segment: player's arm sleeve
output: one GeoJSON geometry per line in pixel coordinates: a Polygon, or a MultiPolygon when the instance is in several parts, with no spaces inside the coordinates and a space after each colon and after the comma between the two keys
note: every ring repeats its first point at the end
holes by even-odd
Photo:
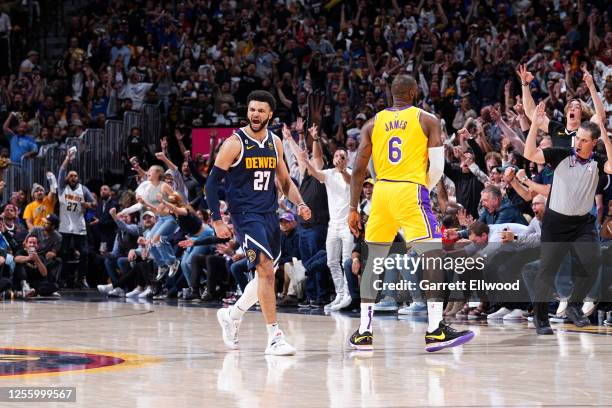
{"type": "Polygon", "coordinates": [[[444,152],[444,147],[440,146],[438,147],[431,147],[428,149],[429,163],[429,168],[428,175],[427,186],[429,190],[436,186],[443,174],[445,165],[444,152]]]}
{"type": "Polygon", "coordinates": [[[220,168],[215,165],[210,173],[206,183],[206,199],[208,206],[210,210],[213,221],[221,220],[220,206],[220,202],[218,194],[219,187],[221,182],[227,173],[227,171],[220,168]]]}

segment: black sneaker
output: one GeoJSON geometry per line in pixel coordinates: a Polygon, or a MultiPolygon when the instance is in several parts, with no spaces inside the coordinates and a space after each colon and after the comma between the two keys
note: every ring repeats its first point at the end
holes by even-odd
{"type": "Polygon", "coordinates": [[[298,308],[310,308],[311,301],[309,299],[305,299],[305,300],[297,304],[298,308]]]}
{"type": "Polygon", "coordinates": [[[454,347],[464,344],[471,340],[474,336],[474,332],[469,330],[461,331],[456,330],[449,325],[448,326],[444,320],[439,323],[439,328],[432,332],[426,332],[425,337],[426,347],[426,351],[433,352],[441,350],[445,348],[454,347]]]}
{"type": "Polygon", "coordinates": [[[201,301],[203,302],[207,302],[216,300],[214,296],[206,289],[202,295],[201,297],[201,301]]]}
{"type": "Polygon", "coordinates": [[[278,300],[277,305],[279,307],[293,307],[298,306],[298,301],[296,297],[291,295],[287,295],[283,297],[284,298],[278,300]]]}
{"type": "Polygon", "coordinates": [[[349,341],[350,346],[354,349],[361,350],[373,350],[373,335],[371,332],[367,331],[363,333],[359,333],[359,329],[357,329],[350,338],[349,341]]]}
{"type": "Polygon", "coordinates": [[[533,323],[535,328],[538,335],[550,335],[554,334],[554,333],[551,327],[548,319],[542,319],[536,314],[534,314],[533,319],[533,323]]]}
{"type": "Polygon", "coordinates": [[[178,300],[181,302],[186,302],[199,301],[200,297],[196,295],[192,289],[193,288],[187,288],[183,289],[183,295],[181,299],[178,300]]]}
{"type": "Polygon", "coordinates": [[[603,323],[604,325],[604,326],[608,327],[612,327],[612,316],[606,320],[605,319],[603,323]]]}
{"type": "Polygon", "coordinates": [[[311,301],[310,303],[310,307],[314,309],[324,308],[322,307],[324,307],[326,303],[324,301],[320,301],[320,300],[318,301],[311,301]]]}
{"type": "Polygon", "coordinates": [[[354,312],[359,311],[361,302],[360,299],[353,299],[350,304],[345,307],[342,308],[338,311],[343,312],[354,312]]]}
{"type": "Polygon", "coordinates": [[[589,326],[591,323],[588,317],[586,317],[580,308],[574,305],[568,305],[565,312],[568,318],[573,322],[576,327],[582,327],[589,326]]]}

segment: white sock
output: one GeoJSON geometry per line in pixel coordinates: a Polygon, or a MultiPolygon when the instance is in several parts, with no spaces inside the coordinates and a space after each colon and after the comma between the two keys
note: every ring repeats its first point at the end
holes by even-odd
{"type": "Polygon", "coordinates": [[[439,328],[439,323],[443,320],[443,302],[435,302],[427,301],[428,319],[428,327],[427,331],[431,333],[439,328]]]}
{"type": "Polygon", "coordinates": [[[361,334],[367,331],[373,333],[372,325],[373,313],[374,315],[373,307],[374,303],[361,303],[361,317],[360,322],[359,333],[361,334]]]}
{"type": "Polygon", "coordinates": [[[247,311],[257,302],[258,298],[257,292],[258,288],[258,281],[256,275],[255,278],[250,281],[245,288],[244,292],[235,304],[230,310],[230,317],[235,320],[240,320],[243,316],[246,311],[247,311]]]}
{"type": "Polygon", "coordinates": [[[282,332],[280,330],[277,322],[274,322],[276,323],[266,325],[267,330],[269,338],[282,334],[282,332]]]}

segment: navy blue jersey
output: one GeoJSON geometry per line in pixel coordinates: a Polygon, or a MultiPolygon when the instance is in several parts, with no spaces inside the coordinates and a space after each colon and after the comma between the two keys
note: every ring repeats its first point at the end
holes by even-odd
{"type": "Polygon", "coordinates": [[[241,153],[238,159],[229,169],[226,178],[226,195],[229,213],[263,213],[276,212],[278,204],[275,182],[275,176],[279,158],[274,141],[273,133],[268,130],[266,139],[260,142],[248,136],[244,130],[240,129],[234,133],[242,140],[241,153]]]}

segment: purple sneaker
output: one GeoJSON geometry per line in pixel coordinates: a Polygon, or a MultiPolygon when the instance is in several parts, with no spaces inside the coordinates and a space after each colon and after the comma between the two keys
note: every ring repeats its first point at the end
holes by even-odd
{"type": "Polygon", "coordinates": [[[438,328],[432,332],[426,332],[425,339],[427,352],[433,352],[441,350],[445,348],[455,347],[468,342],[475,336],[474,332],[468,330],[464,331],[457,331],[443,321],[441,321],[438,328]]]}

